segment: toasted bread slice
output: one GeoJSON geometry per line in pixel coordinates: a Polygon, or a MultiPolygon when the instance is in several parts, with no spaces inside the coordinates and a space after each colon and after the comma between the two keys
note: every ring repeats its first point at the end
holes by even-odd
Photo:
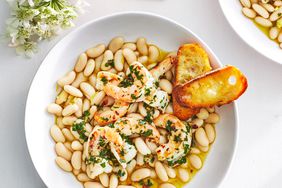
{"type": "MultiPolygon", "coordinates": [[[[210,71],[212,69],[209,62],[208,56],[204,50],[199,46],[196,44],[185,44],[180,47],[178,51],[175,71],[174,86],[175,86],[186,83],[187,82],[195,77],[205,73],[206,72],[210,71]]],[[[173,99],[173,107],[174,113],[178,118],[182,120],[186,120],[188,119],[199,112],[199,108],[191,108],[182,106],[177,102],[176,97],[173,93],[172,97],[173,99]]]]}
{"type": "Polygon", "coordinates": [[[179,49],[177,55],[177,60],[175,72],[176,74],[175,81],[176,85],[183,84],[200,75],[211,70],[212,69],[210,65],[208,55],[204,50],[203,48],[196,44],[183,44],[179,49]]]}
{"type": "Polygon", "coordinates": [[[176,87],[173,92],[176,97],[178,103],[183,106],[195,108],[204,107],[209,107],[217,105],[218,106],[229,103],[235,100],[242,95],[248,86],[246,77],[236,68],[232,66],[227,66],[210,72],[196,78],[190,81],[183,85],[176,87]]]}

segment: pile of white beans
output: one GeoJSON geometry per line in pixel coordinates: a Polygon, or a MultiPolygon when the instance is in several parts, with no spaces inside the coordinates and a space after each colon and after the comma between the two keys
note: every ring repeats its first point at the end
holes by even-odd
{"type": "MultiPolygon", "coordinates": [[[[57,81],[58,86],[57,91],[58,94],[54,103],[48,104],[47,111],[56,116],[56,124],[51,127],[50,132],[51,136],[55,142],[56,162],[61,169],[67,172],[72,172],[78,180],[83,184],[85,188],[100,188],[104,187],[115,188],[127,188],[142,187],[139,181],[150,179],[154,183],[150,187],[173,188],[178,187],[188,182],[197,171],[202,167],[204,158],[216,136],[214,125],[219,121],[219,115],[215,112],[215,108],[202,108],[199,113],[188,121],[192,128],[194,143],[187,157],[187,162],[176,167],[170,167],[156,159],[148,164],[144,163],[144,156],[150,153],[154,154],[157,147],[155,143],[145,140],[141,137],[135,138],[133,141],[138,152],[137,156],[127,165],[125,176],[119,177],[114,173],[103,173],[94,179],[88,178],[86,163],[84,160],[83,152],[86,146],[86,142],[81,139],[78,132],[72,130],[72,125],[85,111],[89,111],[89,118],[93,120],[85,125],[86,134],[88,137],[95,125],[93,117],[99,106],[106,110],[114,103],[114,99],[104,92],[96,89],[96,75],[100,70],[107,71],[124,76],[129,64],[134,61],[138,61],[142,63],[149,69],[157,65],[165,56],[161,57],[161,50],[155,45],[149,45],[144,38],[139,38],[134,42],[125,42],[123,37],[115,37],[110,42],[108,46],[101,44],[87,50],[79,56],[73,70],[69,72],[57,81]],[[109,60],[113,60],[115,66],[105,66],[109,60]]],[[[174,68],[166,72],[159,81],[159,87],[171,95],[173,87],[172,82],[174,72],[174,68]]],[[[129,109],[126,116],[131,117],[143,117],[148,114],[142,102],[132,104],[129,109]]],[[[160,143],[166,143],[168,132],[163,129],[159,129],[161,134],[160,143]]],[[[165,113],[174,114],[171,102],[167,108],[165,113]]],[[[159,116],[161,112],[155,109],[153,116],[155,118],[159,116]]]]}
{"type": "Polygon", "coordinates": [[[243,7],[242,10],[243,14],[247,17],[254,20],[256,23],[265,28],[268,29],[268,34],[270,39],[277,41],[279,44],[280,48],[282,48],[282,30],[281,32],[282,24],[282,1],[280,0],[240,0],[241,3],[243,7]]]}

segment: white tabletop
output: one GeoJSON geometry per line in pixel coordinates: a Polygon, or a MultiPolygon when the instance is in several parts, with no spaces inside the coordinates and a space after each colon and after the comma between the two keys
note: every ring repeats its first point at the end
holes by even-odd
{"type": "MultiPolygon", "coordinates": [[[[130,10],[138,10],[154,12],[172,19],[182,24],[196,33],[206,42],[217,55],[223,64],[231,64],[240,68],[248,76],[249,86],[247,91],[238,101],[238,107],[240,122],[238,147],[234,162],[227,177],[220,187],[237,188],[274,188],[281,187],[282,167],[282,78],[282,66],[265,58],[246,45],[235,33],[228,24],[221,11],[218,2],[202,0],[89,0],[91,4],[86,13],[78,18],[75,24],[78,26],[88,21],[114,12],[130,10]]],[[[7,48],[4,44],[0,44],[0,83],[1,87],[0,94],[0,138],[1,148],[0,157],[1,187],[46,187],[37,173],[31,161],[26,144],[24,130],[24,117],[25,103],[29,87],[36,72],[46,54],[64,34],[54,40],[41,46],[41,51],[31,60],[16,56],[13,49],[7,48]]],[[[4,1],[0,1],[0,33],[4,31],[5,20],[9,15],[8,5],[4,1]]]]}

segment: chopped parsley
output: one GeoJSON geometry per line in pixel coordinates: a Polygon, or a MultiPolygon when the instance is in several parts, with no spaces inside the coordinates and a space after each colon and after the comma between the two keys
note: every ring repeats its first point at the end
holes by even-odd
{"type": "Polygon", "coordinates": [[[153,184],[150,179],[146,179],[148,180],[141,180],[138,182],[140,186],[141,184],[142,186],[148,188],[146,187],[150,187],[154,185],[153,184]]]}
{"type": "Polygon", "coordinates": [[[125,142],[127,142],[127,143],[132,145],[133,144],[132,141],[129,136],[124,135],[126,134],[120,133],[120,135],[125,142]]]}
{"type": "Polygon", "coordinates": [[[105,86],[108,82],[108,81],[105,77],[102,77],[101,80],[105,86]]]}
{"type": "Polygon", "coordinates": [[[147,137],[153,134],[151,133],[154,132],[150,129],[146,131],[140,133],[141,135],[142,136],[147,137]]]}
{"type": "Polygon", "coordinates": [[[72,127],[73,132],[74,131],[77,131],[80,136],[79,138],[83,140],[83,141],[87,141],[88,139],[89,138],[85,135],[86,131],[84,128],[85,126],[85,121],[81,121],[80,123],[74,123],[72,127]]]}
{"type": "Polygon", "coordinates": [[[107,61],[105,65],[106,67],[110,67],[108,66],[113,67],[114,67],[114,61],[115,60],[111,59],[107,61]]]}
{"type": "Polygon", "coordinates": [[[145,91],[145,96],[149,96],[151,92],[152,91],[148,88],[146,88],[145,91]]]}
{"type": "Polygon", "coordinates": [[[175,135],[174,138],[175,143],[176,142],[180,142],[181,140],[180,135],[175,135]]]}
{"type": "Polygon", "coordinates": [[[105,168],[106,166],[105,162],[104,162],[100,164],[101,166],[101,167],[105,168]]]}
{"type": "Polygon", "coordinates": [[[111,128],[114,128],[114,124],[112,123],[111,123],[107,125],[111,128]]]}
{"type": "Polygon", "coordinates": [[[171,125],[172,125],[172,123],[169,119],[166,124],[166,130],[170,132],[173,130],[173,129],[171,125]]]}
{"type": "Polygon", "coordinates": [[[129,75],[128,77],[123,80],[119,83],[119,87],[121,87],[125,88],[129,87],[133,85],[134,80],[132,76],[133,75],[129,75]]]}
{"type": "Polygon", "coordinates": [[[119,177],[123,177],[125,174],[125,172],[120,169],[119,169],[117,173],[118,178],[119,177]]]}

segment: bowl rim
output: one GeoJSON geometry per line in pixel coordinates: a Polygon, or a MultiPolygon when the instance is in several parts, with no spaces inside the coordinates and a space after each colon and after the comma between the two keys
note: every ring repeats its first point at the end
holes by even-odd
{"type": "MultiPolygon", "coordinates": [[[[241,35],[239,31],[236,29],[234,24],[230,22],[229,17],[227,12],[228,11],[223,8],[223,6],[224,6],[222,2],[225,0],[220,0],[218,1],[222,12],[223,12],[223,14],[227,22],[239,37],[242,41],[254,50],[261,55],[266,58],[280,65],[282,65],[282,60],[280,61],[276,58],[269,55],[265,54],[258,48],[254,46],[251,42],[241,35]]],[[[239,0],[237,0],[238,2],[239,3],[240,3],[239,0]]],[[[246,19],[248,19],[247,17],[246,19]]]]}
{"type": "MultiPolygon", "coordinates": [[[[35,168],[39,176],[46,186],[48,187],[48,181],[43,176],[40,172],[35,164],[35,158],[32,154],[34,150],[31,147],[29,143],[31,142],[30,138],[27,136],[29,131],[27,127],[27,112],[29,104],[31,100],[30,94],[32,89],[34,86],[34,80],[38,75],[41,69],[45,66],[45,62],[52,53],[53,49],[60,45],[67,38],[83,29],[88,26],[96,22],[105,20],[110,19],[117,16],[128,16],[132,15],[152,17],[166,21],[186,31],[191,33],[195,38],[203,44],[205,48],[209,51],[220,66],[223,66],[216,55],[204,41],[197,35],[192,31],[181,24],[169,18],[160,15],[155,13],[143,11],[121,11],[102,16],[97,18],[89,21],[76,28],[67,34],[58,41],[48,52],[35,74],[31,82],[26,100],[25,112],[24,116],[25,116],[24,124],[25,122],[25,139],[30,157],[35,168]]],[[[234,112],[234,123],[235,127],[233,148],[232,153],[229,164],[227,165],[226,172],[218,183],[219,188],[223,181],[226,178],[230,171],[230,169],[234,161],[237,150],[238,145],[239,131],[239,121],[237,103],[232,101],[234,112]]],[[[187,186],[188,184],[184,185],[187,186]]]]}

